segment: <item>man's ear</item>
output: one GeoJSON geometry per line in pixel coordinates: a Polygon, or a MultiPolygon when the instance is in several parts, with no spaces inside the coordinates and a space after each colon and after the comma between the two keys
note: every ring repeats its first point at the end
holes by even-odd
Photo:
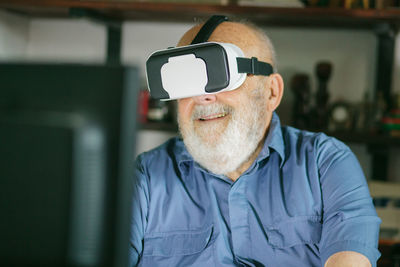
{"type": "Polygon", "coordinates": [[[273,112],[279,105],[281,101],[283,95],[284,89],[284,85],[283,80],[280,74],[276,73],[269,75],[269,81],[268,86],[269,84],[268,90],[270,91],[269,94],[267,108],[269,112],[273,112]]]}

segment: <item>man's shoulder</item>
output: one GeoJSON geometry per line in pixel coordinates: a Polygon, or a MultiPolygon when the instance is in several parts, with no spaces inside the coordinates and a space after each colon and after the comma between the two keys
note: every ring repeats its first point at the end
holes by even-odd
{"type": "Polygon", "coordinates": [[[340,151],[347,152],[345,151],[350,151],[349,147],[341,141],[337,139],[322,132],[313,132],[311,131],[298,129],[290,126],[282,126],[282,133],[286,149],[286,151],[295,150],[299,153],[299,150],[304,150],[304,152],[311,152],[317,156],[323,154],[327,154],[336,153],[340,151]]]}
{"type": "Polygon", "coordinates": [[[177,137],[174,137],[162,144],[146,152],[141,153],[136,159],[135,172],[137,183],[142,185],[142,187],[147,188],[153,192],[158,192],[157,194],[166,196],[166,190],[173,188],[180,188],[179,181],[182,176],[182,162],[192,159],[187,155],[188,153],[181,138],[177,137]]]}
{"type": "Polygon", "coordinates": [[[179,137],[173,137],[168,140],[162,144],[148,151],[142,153],[138,155],[136,159],[137,167],[142,168],[147,168],[158,169],[167,168],[171,165],[174,165],[182,159],[186,158],[188,153],[181,138],[179,137]]]}
{"type": "Polygon", "coordinates": [[[156,158],[167,158],[175,155],[176,154],[176,150],[179,150],[183,148],[183,143],[182,139],[177,136],[169,139],[163,143],[147,151],[140,153],[137,157],[138,160],[143,161],[152,160],[156,158]]]}

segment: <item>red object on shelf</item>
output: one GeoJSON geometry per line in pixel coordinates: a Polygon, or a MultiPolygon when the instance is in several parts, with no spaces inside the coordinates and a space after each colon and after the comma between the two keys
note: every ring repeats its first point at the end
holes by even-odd
{"type": "Polygon", "coordinates": [[[383,117],[382,119],[382,123],[387,124],[400,124],[400,118],[387,117],[383,117]]]}
{"type": "Polygon", "coordinates": [[[149,91],[147,90],[142,90],[139,92],[138,103],[138,118],[139,122],[143,123],[147,122],[147,117],[149,106],[149,91]]]}

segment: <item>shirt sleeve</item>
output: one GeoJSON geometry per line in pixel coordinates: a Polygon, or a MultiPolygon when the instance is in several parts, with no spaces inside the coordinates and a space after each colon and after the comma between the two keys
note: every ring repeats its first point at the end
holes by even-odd
{"type": "Polygon", "coordinates": [[[149,193],[147,180],[146,175],[144,171],[142,166],[140,156],[136,162],[135,176],[133,180],[132,211],[130,245],[129,253],[130,257],[129,262],[129,266],[136,266],[140,259],[143,249],[143,240],[146,227],[147,223],[147,219],[149,198],[149,193]]]}
{"type": "Polygon", "coordinates": [[[377,248],[378,246],[380,220],[376,213],[363,172],[355,156],[347,146],[335,139],[331,138],[322,143],[318,152],[317,159],[319,171],[323,202],[323,222],[321,239],[319,245],[322,265],[332,254],[342,251],[354,251],[365,255],[369,260],[372,266],[375,267],[380,254],[377,248]]]}

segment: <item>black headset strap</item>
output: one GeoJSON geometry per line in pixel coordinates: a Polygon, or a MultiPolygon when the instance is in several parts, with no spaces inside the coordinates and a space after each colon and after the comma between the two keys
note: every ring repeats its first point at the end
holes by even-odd
{"type": "Polygon", "coordinates": [[[257,61],[259,60],[255,57],[249,58],[243,58],[239,57],[237,58],[238,72],[241,73],[245,73],[257,75],[261,75],[268,76],[273,73],[273,67],[268,63],[261,61],[257,61]]]}
{"type": "MultiPolygon", "coordinates": [[[[273,73],[273,67],[268,63],[259,61],[254,57],[252,58],[237,58],[238,68],[238,73],[245,73],[257,75],[263,75],[267,76],[273,73]]],[[[214,15],[208,19],[197,34],[193,40],[191,44],[196,44],[200,43],[207,42],[210,36],[217,26],[223,22],[228,20],[228,16],[214,15]]]]}
{"type": "Polygon", "coordinates": [[[208,41],[209,38],[212,33],[219,24],[223,22],[228,20],[228,16],[214,15],[212,17],[208,19],[204,25],[202,27],[193,40],[191,44],[196,44],[208,41]]]}

